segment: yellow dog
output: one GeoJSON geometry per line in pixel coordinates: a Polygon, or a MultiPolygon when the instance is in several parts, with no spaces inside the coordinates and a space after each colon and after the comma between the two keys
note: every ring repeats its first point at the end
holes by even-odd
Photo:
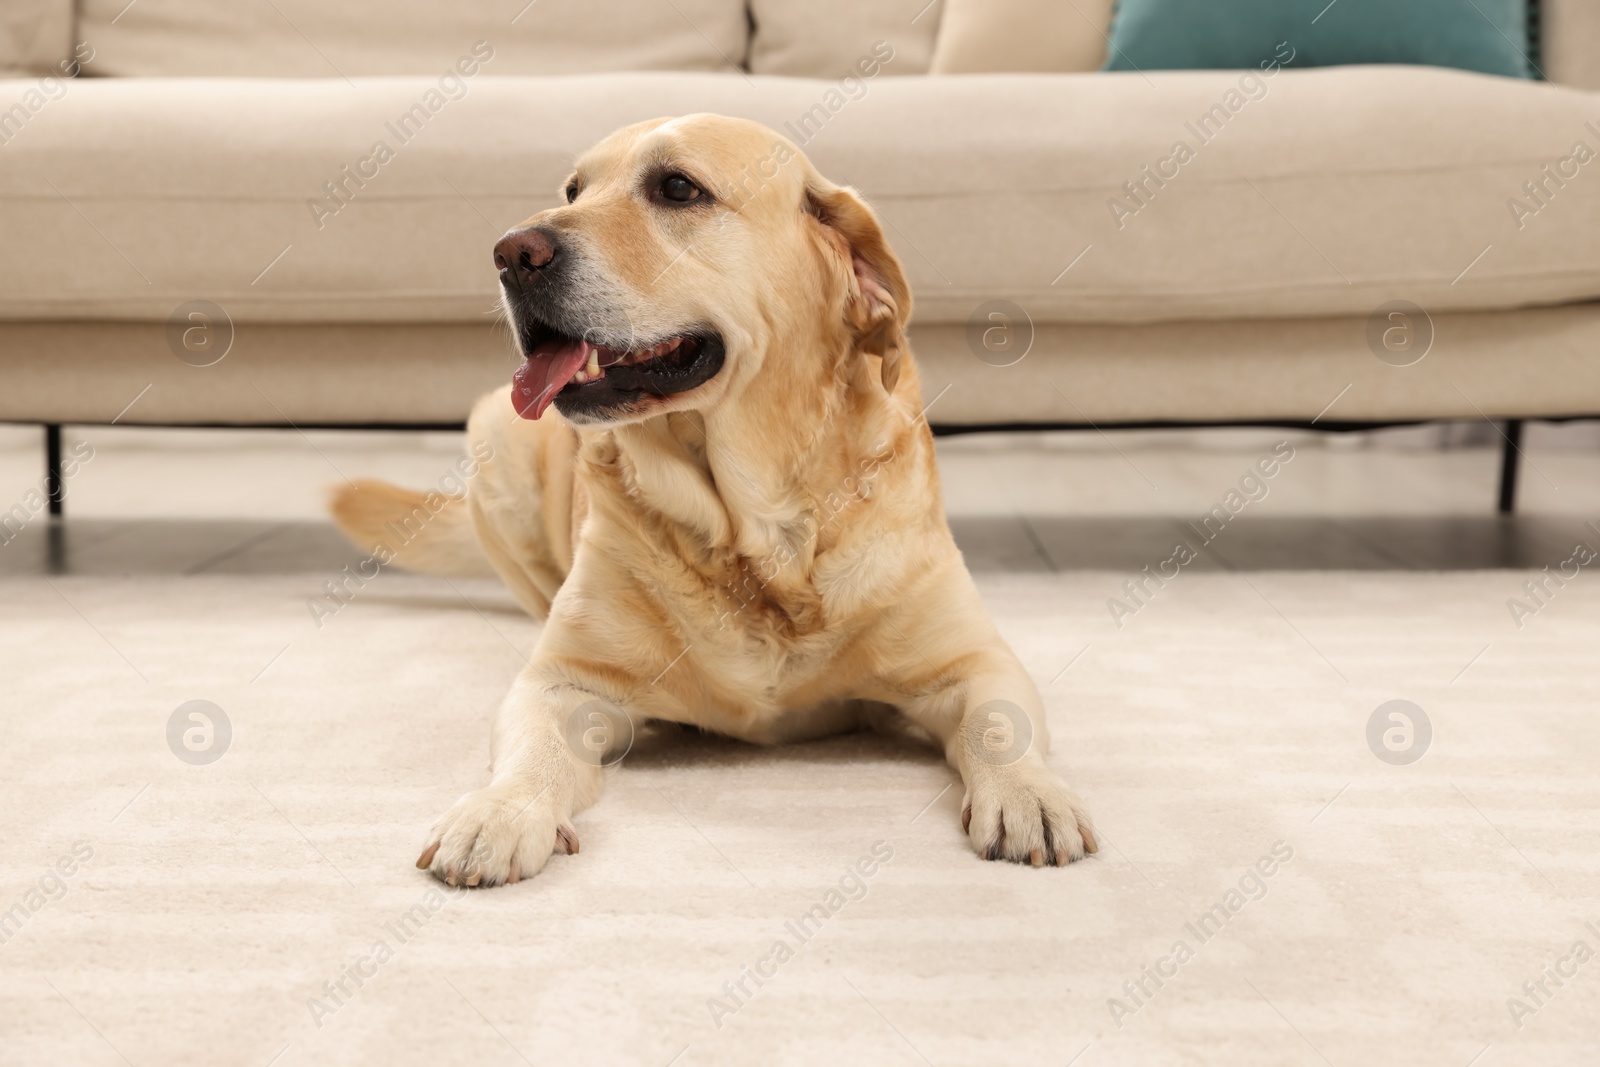
{"type": "MultiPolygon", "coordinates": [[[[762,125],[706,114],[625,127],[584,155],[563,191],[568,204],[534,216],[495,246],[506,311],[525,359],[512,384],[480,400],[468,424],[473,453],[488,458],[464,498],[431,517],[392,557],[401,566],[444,573],[469,571],[484,555],[528,611],[548,618],[532,658],[501,707],[493,733],[491,783],[460,798],[438,821],[418,864],[454,885],[509,884],[538,871],[555,850],[578,851],[572,818],[600,795],[607,747],[624,743],[635,720],[664,719],[759,743],[779,743],[861,728],[891,707],[939,744],[966,785],[961,821],[973,847],[986,858],[1061,865],[1097,848],[1085,807],[1043,761],[1048,742],[1039,691],[989,619],[945,522],[933,446],[905,333],[912,303],[905,276],[871,209],[849,189],[827,182],[792,144],[762,125]]],[[[414,513],[422,496],[370,481],[338,492],[332,509],[343,530],[364,549],[382,543],[386,526],[414,513]]]]}

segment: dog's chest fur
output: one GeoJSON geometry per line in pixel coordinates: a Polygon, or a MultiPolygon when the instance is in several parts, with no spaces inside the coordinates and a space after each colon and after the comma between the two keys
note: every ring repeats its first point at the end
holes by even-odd
{"type": "Polygon", "coordinates": [[[671,674],[688,692],[702,725],[738,736],[766,737],[776,720],[860,690],[870,667],[854,650],[882,615],[878,607],[898,580],[900,559],[883,560],[889,543],[879,533],[887,521],[873,476],[888,452],[849,461],[853,475],[825,478],[826,491],[797,491],[788,510],[766,513],[761,520],[732,521],[721,495],[706,497],[703,514],[683,509],[684,486],[698,476],[693,462],[640,469],[607,448],[588,453],[582,472],[591,499],[591,521],[585,526],[582,551],[603,557],[577,569],[588,611],[608,614],[610,627],[627,630],[635,620],[650,620],[660,645],[634,668],[648,679],[681,650],[685,656],[671,674]],[[675,513],[650,505],[665,479],[672,479],[675,513]]]}

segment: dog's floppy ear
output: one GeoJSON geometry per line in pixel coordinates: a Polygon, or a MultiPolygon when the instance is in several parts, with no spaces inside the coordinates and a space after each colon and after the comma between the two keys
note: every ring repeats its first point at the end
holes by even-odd
{"type": "Polygon", "coordinates": [[[884,389],[892,393],[900,372],[900,361],[907,346],[906,329],[911,310],[911,292],[900,263],[886,239],[875,213],[853,190],[815,180],[807,186],[806,209],[821,224],[827,244],[849,267],[852,281],[844,317],[856,334],[858,350],[882,357],[881,376],[884,389]]]}

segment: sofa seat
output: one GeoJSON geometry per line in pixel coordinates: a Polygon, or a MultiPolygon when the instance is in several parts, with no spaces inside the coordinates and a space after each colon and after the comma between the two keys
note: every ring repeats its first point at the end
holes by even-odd
{"type": "Polygon", "coordinates": [[[690,73],[547,77],[474,77],[454,100],[430,77],[343,79],[77,79],[58,96],[5,112],[38,83],[0,81],[0,320],[164,320],[186,300],[213,300],[238,323],[479,323],[495,309],[494,237],[550,205],[576,154],[617,126],[658,115],[712,110],[764,120],[802,144],[826,175],[858,186],[880,210],[916,287],[918,324],[963,324],[984,300],[1013,300],[1039,323],[1101,324],[1364,315],[1399,298],[1435,311],[1504,309],[1600,298],[1600,137],[1600,94],[1445,70],[1353,67],[1250,76],[1236,72],[875,78],[853,100],[830,81],[690,73]]]}
{"type": "MultiPolygon", "coordinates": [[[[911,336],[929,420],[936,425],[1059,423],[1102,426],[1148,422],[1291,421],[1329,427],[1340,423],[1454,419],[1591,416],[1600,411],[1600,376],[1593,369],[1600,346],[1600,302],[1512,311],[1450,312],[1434,315],[1435,351],[1414,366],[1396,367],[1377,360],[1367,348],[1365,317],[1106,325],[1038,325],[1028,357],[1005,367],[974,360],[963,325],[916,326],[911,336]]],[[[201,369],[176,360],[163,322],[0,322],[0,421],[138,425],[387,426],[460,424],[480,394],[508,383],[518,361],[503,330],[484,320],[468,324],[255,324],[236,329],[227,358],[201,369]]]]}

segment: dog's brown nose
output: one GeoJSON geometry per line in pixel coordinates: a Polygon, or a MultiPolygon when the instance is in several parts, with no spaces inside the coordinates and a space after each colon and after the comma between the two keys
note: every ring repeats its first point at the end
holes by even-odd
{"type": "Polygon", "coordinates": [[[497,242],[494,249],[495,266],[503,273],[510,271],[519,276],[527,276],[548,266],[556,259],[558,249],[554,236],[536,227],[530,227],[522,229],[510,231],[497,242]]]}

